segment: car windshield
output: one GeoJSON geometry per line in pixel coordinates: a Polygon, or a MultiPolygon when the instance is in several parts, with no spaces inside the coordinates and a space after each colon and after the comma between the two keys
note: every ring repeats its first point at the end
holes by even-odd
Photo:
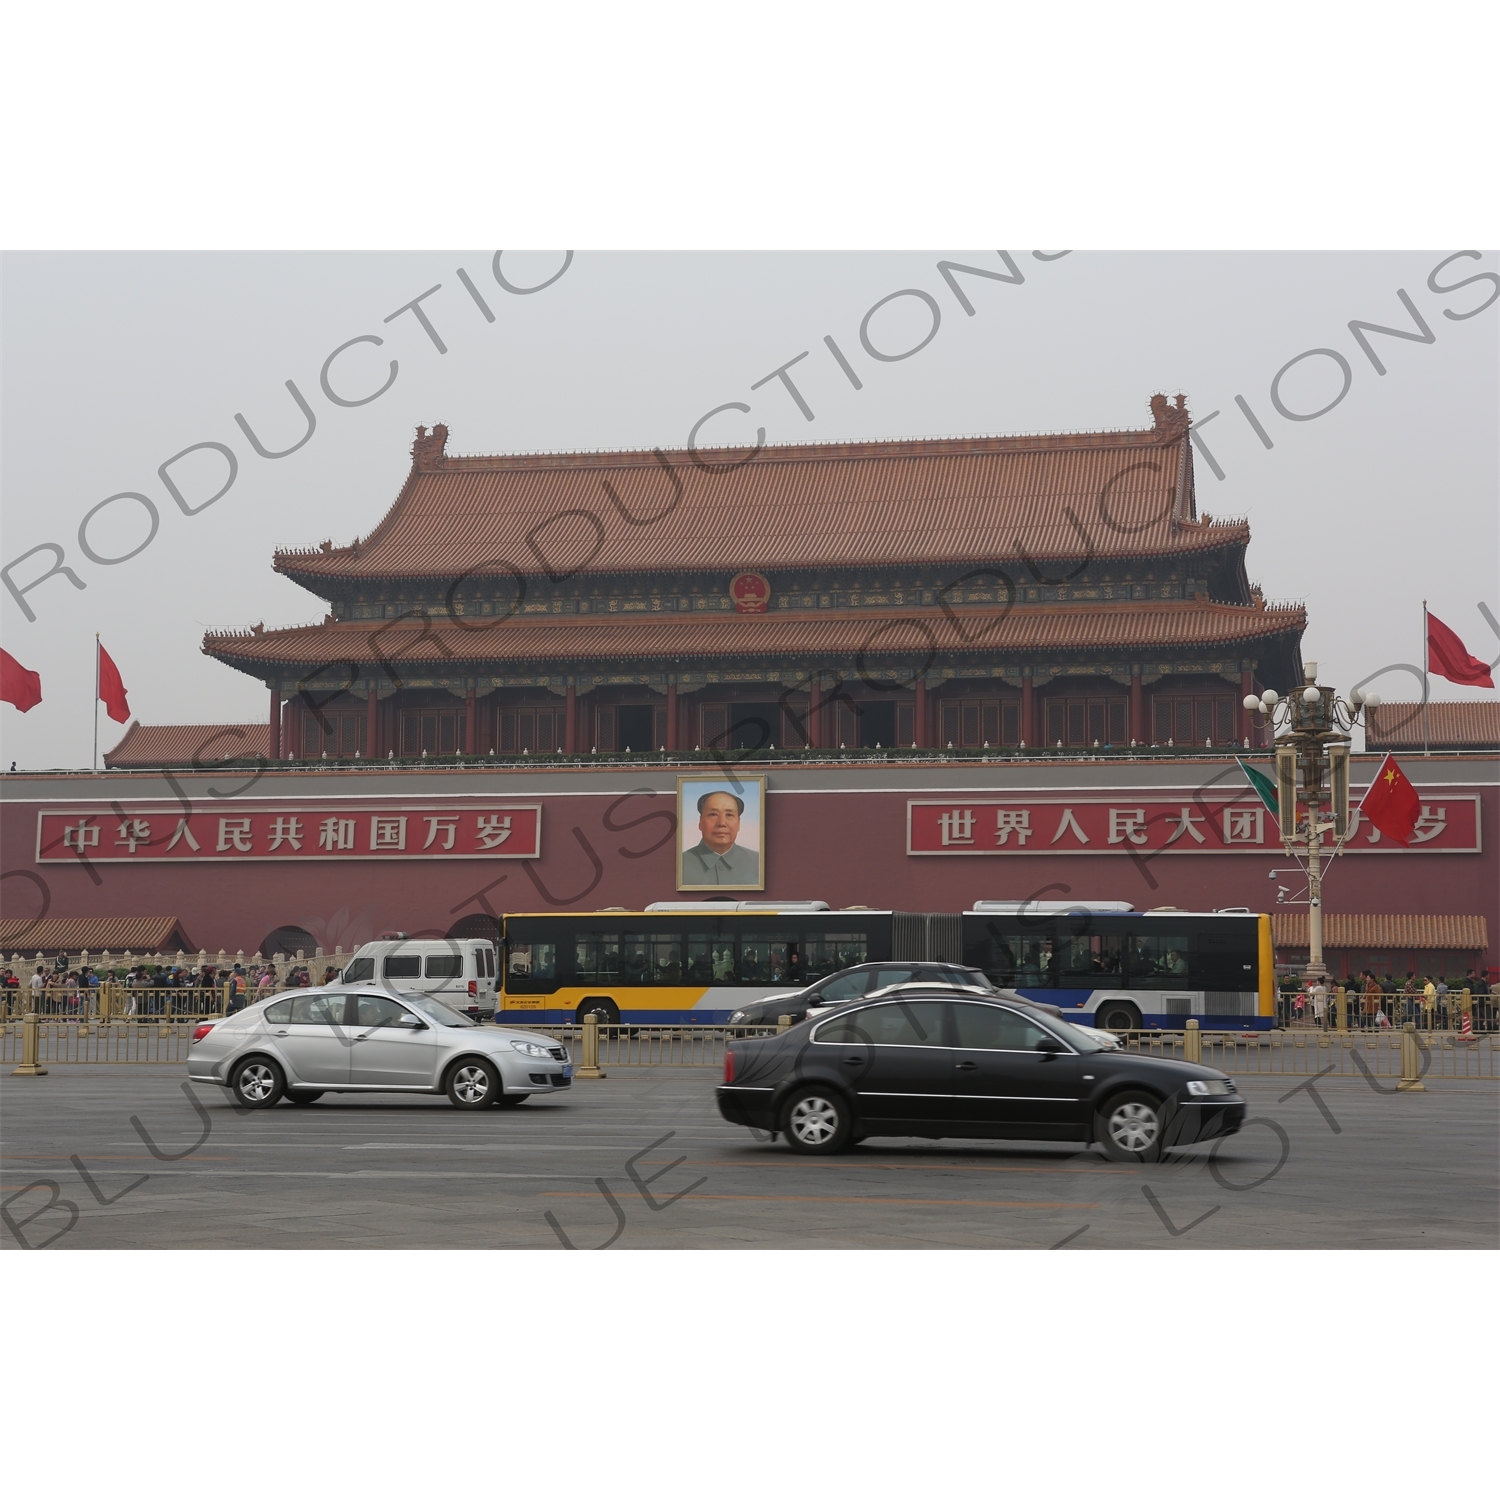
{"type": "Polygon", "coordinates": [[[480,1024],[444,1004],[425,995],[408,992],[397,992],[401,1001],[435,1024],[446,1027],[471,1027],[480,1024]]]}
{"type": "Polygon", "coordinates": [[[1055,1029],[1059,1029],[1065,1040],[1081,1052],[1092,1053],[1111,1049],[1110,1044],[1101,1041],[1092,1029],[1080,1027],[1071,1023],[1053,1020],[1052,1024],[1055,1029]]]}

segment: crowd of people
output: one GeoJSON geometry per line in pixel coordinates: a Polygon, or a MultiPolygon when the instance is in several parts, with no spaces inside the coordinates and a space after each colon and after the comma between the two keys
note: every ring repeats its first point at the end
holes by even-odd
{"type": "Polygon", "coordinates": [[[7,1017],[14,1019],[31,1012],[51,1019],[86,1020],[102,1014],[98,991],[104,982],[116,986],[110,1013],[125,1017],[164,1017],[212,1014],[226,1007],[233,1012],[283,989],[333,983],[339,971],[328,965],[321,980],[315,980],[307,964],[294,966],[280,983],[273,965],[219,967],[214,965],[139,964],[100,972],[89,964],[73,968],[56,963],[37,963],[29,976],[18,975],[12,966],[0,967],[0,994],[7,1017]]]}
{"type": "MultiPolygon", "coordinates": [[[[1462,980],[1408,971],[1403,981],[1391,974],[1377,975],[1368,968],[1343,980],[1347,1027],[1369,1029],[1398,1028],[1409,1020],[1422,1030],[1459,1030],[1462,1026],[1464,990],[1469,992],[1470,1023],[1475,1032],[1496,1030],[1496,1013],[1490,981],[1470,966],[1462,980]]],[[[1328,1027],[1337,1026],[1337,981],[1306,983],[1287,973],[1279,981],[1282,1023],[1328,1027]]]]}

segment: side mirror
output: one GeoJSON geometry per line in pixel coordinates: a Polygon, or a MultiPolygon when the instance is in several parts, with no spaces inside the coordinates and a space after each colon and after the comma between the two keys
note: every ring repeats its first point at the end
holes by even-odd
{"type": "Polygon", "coordinates": [[[1047,1056],[1061,1054],[1064,1050],[1063,1042],[1050,1034],[1042,1037],[1036,1045],[1035,1050],[1047,1056]]]}
{"type": "Polygon", "coordinates": [[[425,1023],[416,1017],[408,1014],[401,1020],[398,1024],[401,1029],[413,1030],[423,1030],[427,1029],[425,1023]]]}

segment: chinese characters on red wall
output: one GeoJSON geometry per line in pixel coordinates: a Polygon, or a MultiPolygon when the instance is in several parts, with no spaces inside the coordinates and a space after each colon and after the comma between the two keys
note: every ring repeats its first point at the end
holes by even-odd
{"type": "Polygon", "coordinates": [[[181,807],[128,808],[117,805],[89,811],[39,812],[37,861],[142,862],[188,860],[258,860],[538,858],[540,854],[541,805],[507,803],[480,806],[364,809],[314,807],[182,812],[181,807]]]}

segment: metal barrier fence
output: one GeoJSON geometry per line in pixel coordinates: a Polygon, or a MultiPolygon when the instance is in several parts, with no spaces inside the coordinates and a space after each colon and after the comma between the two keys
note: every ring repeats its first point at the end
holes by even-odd
{"type": "Polygon", "coordinates": [[[0,1030],[0,1062],[24,1066],[71,1063],[89,1064],[180,1063],[186,1062],[194,1024],[128,1022],[105,1024],[43,1021],[36,1026],[34,1056],[28,1056],[25,1023],[6,1023],[0,1030]]]}
{"type": "MultiPolygon", "coordinates": [[[[0,998],[0,1020],[13,1021],[32,1013],[50,1022],[108,1023],[121,1019],[185,1021],[221,1017],[231,1003],[223,987],[131,987],[114,982],[69,992],[54,989],[37,992],[34,998],[28,990],[12,991],[0,998]]],[[[246,995],[244,1003],[250,1003],[254,996],[246,995]]]]}
{"type": "Polygon", "coordinates": [[[1474,1033],[1500,1033],[1500,996],[1457,987],[1437,995],[1429,1007],[1421,993],[1411,994],[1404,992],[1367,994],[1356,987],[1329,987],[1323,1016],[1316,1015],[1314,1000],[1304,991],[1287,990],[1277,996],[1277,1024],[1287,1029],[1397,1031],[1408,1020],[1425,1032],[1459,1031],[1466,1013],[1474,1033]]]}
{"type": "Polygon", "coordinates": [[[1126,1034],[1122,1041],[1126,1050],[1150,1055],[1196,1061],[1231,1075],[1317,1076],[1403,1079],[1500,1078],[1500,1038],[1490,1035],[1465,1037],[1459,1034],[1401,1029],[1379,1032],[1298,1031],[1246,1033],[1188,1031],[1175,1033],[1143,1032],[1126,1034]],[[1412,1051],[1403,1059],[1404,1046],[1412,1051]]]}
{"type": "Polygon", "coordinates": [[[277,990],[289,984],[295,970],[305,969],[312,984],[320,984],[327,970],[342,971],[355,954],[340,947],[334,950],[268,955],[257,952],[246,956],[244,950],[169,954],[78,950],[50,957],[13,951],[8,956],[0,951],[0,967],[9,967],[23,990],[29,990],[33,974],[40,967],[51,991],[64,988],[68,975],[89,972],[103,980],[123,981],[126,975],[143,968],[150,979],[173,974],[199,987],[204,974],[209,974],[216,986],[239,964],[253,992],[262,971],[270,970],[277,990]]]}
{"type": "Polygon", "coordinates": [[[516,1025],[504,1020],[507,1029],[543,1033],[565,1043],[582,1076],[593,1076],[581,1070],[589,1068],[664,1066],[699,1067],[720,1067],[728,1043],[736,1039],[773,1035],[780,1029],[776,1026],[658,1026],[602,1025],[591,1022],[553,1026],[516,1025]],[[597,1038],[591,1043],[590,1032],[597,1038]]]}
{"type": "MultiPolygon", "coordinates": [[[[1201,1031],[1193,1026],[1182,1032],[1135,1032],[1120,1038],[1126,1051],[1199,1062],[1235,1076],[1338,1077],[1398,1080],[1410,1085],[1425,1079],[1500,1079],[1500,1037],[1406,1030],[1379,1033],[1301,1032],[1234,1033],[1201,1031]]],[[[89,1063],[182,1063],[187,1059],[194,1020],[140,1016],[104,1022],[39,1019],[34,1025],[34,1053],[27,1057],[25,1023],[10,1020],[0,1027],[0,1061],[6,1064],[89,1063]]],[[[777,1034],[778,1027],[596,1025],[589,1023],[548,1026],[504,1023],[510,1029],[547,1035],[566,1044],[582,1078],[603,1076],[611,1068],[662,1067],[716,1068],[722,1066],[725,1049],[732,1040],[777,1034]]]]}

